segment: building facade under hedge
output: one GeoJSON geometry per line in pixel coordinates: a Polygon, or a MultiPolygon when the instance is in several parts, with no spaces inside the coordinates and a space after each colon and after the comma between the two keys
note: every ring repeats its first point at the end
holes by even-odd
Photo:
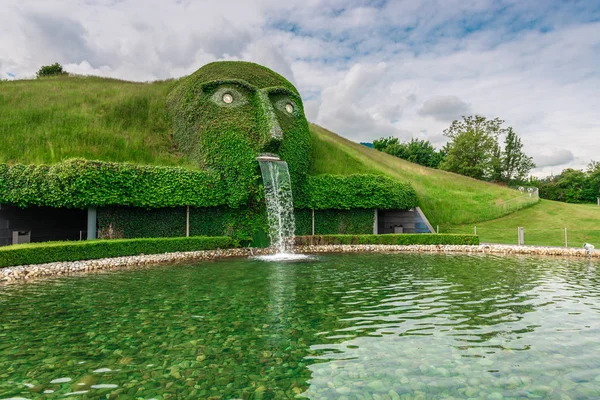
{"type": "MultiPolygon", "coordinates": [[[[0,165],[0,245],[53,240],[78,240],[88,238],[124,238],[194,236],[230,236],[243,244],[266,245],[266,214],[259,184],[256,192],[243,196],[229,196],[217,177],[203,171],[169,167],[149,167],[123,163],[111,163],[76,159],[53,165],[0,165]]],[[[431,228],[417,206],[417,196],[410,186],[383,176],[365,175],[336,176],[332,175],[306,176],[303,186],[293,188],[297,235],[324,234],[407,233],[431,232],[431,228]]]]}

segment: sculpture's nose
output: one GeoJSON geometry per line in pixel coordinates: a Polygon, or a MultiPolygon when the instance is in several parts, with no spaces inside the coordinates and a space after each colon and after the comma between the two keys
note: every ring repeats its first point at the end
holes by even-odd
{"type": "Polygon", "coordinates": [[[259,91],[259,100],[261,104],[263,112],[263,116],[262,121],[259,121],[262,140],[262,151],[273,153],[277,153],[281,142],[283,138],[283,132],[281,128],[271,102],[267,93],[263,91],[259,91]]]}

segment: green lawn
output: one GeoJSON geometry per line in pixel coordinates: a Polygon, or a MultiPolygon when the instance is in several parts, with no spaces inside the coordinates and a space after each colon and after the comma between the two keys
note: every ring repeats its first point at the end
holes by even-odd
{"type": "MultiPolygon", "coordinates": [[[[565,233],[563,229],[567,228],[568,247],[581,247],[585,242],[589,242],[600,247],[600,206],[588,204],[569,204],[545,200],[541,200],[539,204],[498,219],[475,224],[482,242],[517,244],[517,227],[524,227],[524,237],[526,245],[540,245],[565,246],[565,233]]],[[[446,233],[473,233],[473,224],[458,226],[440,226],[440,231],[446,233]]]]}

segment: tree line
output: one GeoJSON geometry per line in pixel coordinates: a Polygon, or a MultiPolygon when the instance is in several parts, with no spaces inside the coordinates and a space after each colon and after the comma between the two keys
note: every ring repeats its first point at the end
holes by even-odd
{"type": "Polygon", "coordinates": [[[529,172],[535,167],[532,157],[525,155],[520,137],[514,131],[512,127],[503,128],[504,121],[498,118],[488,119],[482,116],[477,115],[463,117],[462,121],[456,120],[442,133],[450,139],[442,149],[438,150],[427,140],[412,139],[408,142],[401,142],[396,138],[392,137],[376,139],[373,143],[374,148],[406,160],[425,166],[444,170],[471,177],[476,179],[508,184],[518,184],[525,181],[529,172]],[[504,137],[503,145],[500,142],[500,137],[504,137]]]}
{"type": "Polygon", "coordinates": [[[455,120],[442,133],[450,139],[445,146],[438,150],[427,140],[412,139],[404,143],[394,137],[381,138],[373,141],[373,147],[378,150],[421,165],[453,172],[481,180],[510,185],[521,185],[538,187],[540,198],[571,203],[596,203],[600,193],[600,162],[593,161],[588,165],[587,170],[565,169],[559,175],[542,178],[528,177],[529,172],[535,167],[532,157],[525,154],[521,140],[512,127],[503,127],[504,121],[498,118],[490,119],[477,115],[464,117],[460,120],[455,120]]]}
{"type": "Polygon", "coordinates": [[[538,187],[540,197],[551,200],[560,201],[570,203],[596,203],[599,196],[600,198],[600,162],[595,161],[591,161],[586,170],[578,170],[570,168],[564,170],[558,175],[542,178],[540,179],[533,177],[529,180],[528,184],[538,187]]]}

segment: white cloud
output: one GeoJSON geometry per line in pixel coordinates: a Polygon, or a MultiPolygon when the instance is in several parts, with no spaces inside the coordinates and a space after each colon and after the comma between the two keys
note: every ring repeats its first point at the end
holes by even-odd
{"type": "Polygon", "coordinates": [[[450,122],[463,116],[470,115],[470,106],[466,103],[456,96],[437,96],[424,102],[423,107],[417,110],[418,115],[433,117],[436,120],[446,122],[450,122]]]}

